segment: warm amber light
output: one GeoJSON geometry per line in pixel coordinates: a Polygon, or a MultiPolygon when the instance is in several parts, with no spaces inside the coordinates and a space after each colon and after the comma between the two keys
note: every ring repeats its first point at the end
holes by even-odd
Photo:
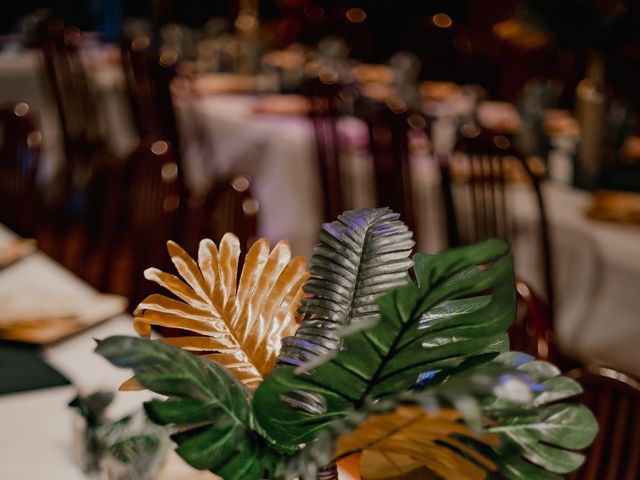
{"type": "Polygon", "coordinates": [[[258,22],[257,23],[257,18],[255,14],[250,11],[240,13],[235,22],[235,25],[238,30],[245,31],[249,31],[256,27],[258,22]]]}
{"type": "Polygon", "coordinates": [[[258,212],[259,208],[259,204],[257,200],[252,198],[248,198],[243,201],[242,205],[242,209],[245,214],[250,215],[254,215],[258,212]]]}
{"type": "Polygon", "coordinates": [[[231,183],[231,184],[234,189],[235,190],[239,192],[243,192],[247,190],[249,188],[250,184],[249,180],[245,177],[240,176],[235,178],[234,178],[231,183]]]}
{"type": "Polygon", "coordinates": [[[151,149],[152,153],[159,156],[165,154],[168,150],[169,146],[167,142],[165,141],[155,141],[151,147],[151,149]]]}
{"type": "Polygon", "coordinates": [[[27,137],[27,145],[32,148],[38,147],[41,145],[42,139],[42,135],[40,131],[32,131],[27,137]]]}
{"type": "Polygon", "coordinates": [[[150,43],[151,42],[149,37],[144,35],[139,35],[141,36],[136,36],[132,41],[131,45],[133,50],[138,52],[143,51],[147,48],[149,47],[150,43]]]}
{"type": "Polygon", "coordinates": [[[407,106],[405,102],[400,98],[395,96],[390,96],[386,101],[387,105],[392,112],[398,114],[403,113],[407,110],[407,106]]]}
{"type": "Polygon", "coordinates": [[[327,67],[320,70],[319,74],[319,78],[322,83],[329,85],[334,84],[338,81],[339,77],[338,73],[333,69],[327,67]]]}
{"type": "Polygon", "coordinates": [[[347,10],[346,14],[346,18],[351,22],[355,23],[359,23],[363,22],[366,18],[366,14],[365,11],[359,8],[351,8],[347,10]]]}
{"type": "Polygon", "coordinates": [[[411,114],[407,119],[407,121],[410,127],[415,130],[421,130],[427,127],[426,121],[422,116],[415,114],[411,114]]]}
{"type": "Polygon", "coordinates": [[[508,138],[502,135],[499,135],[494,138],[494,145],[500,149],[504,150],[508,149],[511,145],[511,143],[508,138]]]}
{"type": "Polygon", "coordinates": [[[161,170],[161,175],[164,181],[168,182],[176,179],[178,174],[178,168],[176,163],[171,162],[164,165],[161,170]]]}
{"type": "Polygon", "coordinates": [[[451,17],[444,13],[438,13],[433,16],[432,19],[434,25],[440,28],[447,28],[451,27],[453,22],[452,21],[451,17]]]}
{"type": "Polygon", "coordinates": [[[478,127],[472,123],[465,123],[461,128],[462,135],[468,138],[473,138],[479,135],[480,131],[478,127]]]}
{"type": "Polygon", "coordinates": [[[165,67],[169,67],[173,65],[177,62],[178,58],[178,53],[174,50],[165,50],[161,55],[159,61],[160,64],[165,67]]]}
{"type": "Polygon", "coordinates": [[[30,109],[29,105],[28,104],[24,102],[19,102],[14,108],[14,114],[19,117],[21,117],[27,115],[30,109]]]}

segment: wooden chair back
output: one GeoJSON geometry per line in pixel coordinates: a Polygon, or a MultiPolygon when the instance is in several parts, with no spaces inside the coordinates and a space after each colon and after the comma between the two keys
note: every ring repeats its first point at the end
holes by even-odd
{"type": "Polygon", "coordinates": [[[580,469],[567,477],[571,480],[637,480],[640,476],[640,383],[638,379],[609,368],[594,366],[571,371],[568,375],[577,380],[584,388],[581,401],[591,408],[599,423],[599,432],[595,440],[586,452],[586,461],[580,469]]]}
{"type": "Polygon", "coordinates": [[[416,219],[413,198],[409,136],[410,128],[406,109],[401,102],[397,104],[391,103],[376,103],[365,116],[369,131],[369,146],[374,168],[374,179],[377,202],[377,206],[388,207],[401,214],[402,219],[417,237],[416,219]]]}
{"type": "Polygon", "coordinates": [[[106,251],[103,256],[101,270],[101,287],[105,290],[113,290],[114,282],[117,293],[128,294],[133,308],[145,296],[155,290],[143,277],[143,271],[150,266],[171,270],[171,263],[166,251],[166,240],[180,241],[186,200],[178,161],[171,145],[166,140],[142,143],[127,159],[124,165],[110,174],[106,200],[106,210],[103,222],[103,234],[101,240],[106,251]]]}
{"type": "Polygon", "coordinates": [[[97,109],[90,91],[88,79],[80,56],[81,34],[78,29],[65,27],[61,21],[55,20],[49,20],[46,24],[46,32],[42,47],[48,80],[56,102],[61,125],[67,162],[71,164],[80,163],[88,163],[91,159],[91,155],[101,142],[101,136],[97,118],[97,109]]]}
{"type": "Polygon", "coordinates": [[[155,50],[149,37],[142,35],[123,41],[121,49],[122,64],[135,126],[141,139],[146,140],[167,140],[174,146],[174,150],[179,154],[179,137],[171,91],[171,84],[176,75],[177,56],[172,52],[167,52],[160,54],[155,50]]]}
{"type": "Polygon", "coordinates": [[[34,236],[38,227],[38,215],[40,207],[39,194],[36,182],[36,178],[39,165],[41,134],[37,129],[29,112],[29,106],[25,103],[20,103],[10,108],[0,108],[0,222],[19,234],[25,236],[34,236]]]}
{"type": "Polygon", "coordinates": [[[533,191],[539,218],[538,232],[543,271],[544,291],[551,315],[555,312],[552,266],[552,258],[546,209],[540,186],[540,177],[534,174],[526,160],[513,145],[512,141],[508,136],[486,130],[475,129],[458,141],[453,155],[441,164],[442,186],[449,242],[452,247],[473,243],[495,237],[510,241],[514,239],[514,222],[509,202],[508,185],[513,182],[514,176],[523,175],[523,180],[533,191]]]}
{"type": "Polygon", "coordinates": [[[196,203],[190,211],[189,232],[185,247],[189,246],[189,251],[196,252],[199,241],[204,238],[211,238],[217,245],[224,234],[228,232],[234,233],[239,239],[242,251],[246,252],[256,238],[257,232],[257,216],[259,209],[259,205],[256,199],[252,196],[249,178],[239,176],[230,180],[218,181],[213,184],[201,202],[196,203]]]}
{"type": "Polygon", "coordinates": [[[317,161],[323,196],[323,220],[332,221],[345,210],[345,196],[342,186],[342,180],[340,157],[341,152],[337,126],[339,115],[338,105],[340,89],[338,83],[328,83],[316,77],[305,82],[303,91],[309,103],[309,117],[313,125],[315,137],[317,161]]]}
{"type": "Polygon", "coordinates": [[[72,230],[85,229],[91,230],[91,235],[95,237],[95,218],[97,214],[96,207],[101,204],[99,171],[105,164],[108,157],[105,150],[94,98],[91,93],[88,79],[80,53],[82,38],[81,32],[76,28],[67,27],[60,19],[50,18],[41,23],[41,48],[45,63],[47,78],[56,103],[62,132],[65,156],[65,161],[56,180],[59,184],[55,186],[55,194],[51,200],[52,209],[48,218],[51,222],[47,229],[56,232],[54,236],[56,245],[51,253],[58,259],[64,256],[62,252],[67,249],[65,245],[72,230]]]}
{"type": "Polygon", "coordinates": [[[517,311],[516,318],[509,331],[510,349],[527,353],[541,360],[556,362],[558,355],[556,351],[553,336],[553,326],[548,308],[544,301],[524,282],[517,278],[516,283],[517,311]]]}

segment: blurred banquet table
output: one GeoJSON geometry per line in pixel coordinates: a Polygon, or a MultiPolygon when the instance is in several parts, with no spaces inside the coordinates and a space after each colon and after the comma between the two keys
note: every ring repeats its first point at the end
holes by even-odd
{"type": "MultiPolygon", "coordinates": [[[[253,192],[260,204],[258,231],[273,242],[285,238],[290,240],[294,254],[309,256],[313,252],[322,219],[322,195],[316,161],[316,148],[312,125],[307,116],[259,113],[254,110],[260,97],[248,95],[210,95],[199,98],[183,99],[178,109],[188,151],[186,156],[190,183],[198,188],[211,179],[243,174],[251,178],[253,192]]],[[[343,188],[347,195],[347,208],[374,207],[372,166],[366,149],[368,134],[366,124],[353,117],[342,117],[338,124],[339,137],[345,148],[343,162],[343,188]]],[[[417,205],[438,207],[440,199],[436,186],[438,181],[435,164],[429,156],[417,155],[412,161],[412,166],[416,171],[414,188],[417,205]]],[[[442,220],[430,215],[420,215],[418,226],[424,249],[437,250],[443,247],[442,229],[436,222],[442,220]]]]}
{"type": "MultiPolygon", "coordinates": [[[[44,163],[46,170],[43,175],[52,173],[63,162],[63,139],[56,104],[49,86],[42,53],[35,48],[18,52],[0,52],[0,105],[11,105],[21,102],[27,103],[35,117],[43,136],[44,163]]],[[[86,67],[87,77],[97,108],[99,125],[104,135],[108,139],[107,146],[111,154],[120,158],[136,146],[136,139],[125,92],[123,72],[118,62],[118,51],[116,47],[109,45],[96,44],[81,51],[81,57],[86,67]]]]}
{"type": "MultiPolygon", "coordinates": [[[[640,339],[640,227],[599,221],[587,218],[585,214],[592,201],[592,194],[560,183],[548,182],[542,188],[547,207],[552,243],[557,302],[556,323],[558,341],[567,351],[587,360],[596,361],[640,375],[640,349],[637,344],[640,339]]],[[[519,233],[514,248],[518,274],[540,291],[541,284],[535,226],[536,215],[530,192],[521,189],[515,192],[514,209],[517,215],[519,233]]]]}
{"type": "MultiPolygon", "coordinates": [[[[86,393],[99,389],[114,390],[126,378],[127,373],[114,367],[93,352],[95,339],[117,334],[134,334],[131,317],[126,314],[121,314],[94,327],[58,343],[46,347],[43,351],[44,359],[71,380],[71,385],[0,395],[0,424],[2,428],[0,439],[0,477],[4,479],[21,480],[45,479],[50,480],[70,480],[86,478],[73,461],[73,422],[76,414],[66,405],[79,391],[86,393]]],[[[0,293],[8,282],[39,284],[47,284],[50,292],[56,292],[73,300],[73,294],[80,296],[97,292],[72,274],[41,253],[35,253],[0,271],[0,293]]],[[[160,478],[175,480],[192,480],[217,478],[210,474],[194,471],[172,454],[167,463],[160,478]]],[[[115,416],[125,414],[140,407],[142,401],[150,397],[148,391],[118,394],[109,412],[115,416]]],[[[0,225],[0,247],[6,245],[14,236],[0,225]]],[[[37,295],[33,294],[33,302],[37,302],[37,295]]]]}
{"type": "Polygon", "coordinates": [[[190,123],[184,129],[188,145],[198,145],[200,155],[190,153],[189,167],[191,183],[214,178],[220,178],[240,174],[250,176],[252,183],[252,190],[260,205],[258,220],[258,232],[273,241],[285,238],[289,239],[295,254],[310,254],[315,242],[315,234],[321,222],[321,193],[314,161],[315,147],[311,125],[306,118],[293,116],[256,115],[253,108],[257,97],[246,95],[211,95],[192,99],[179,108],[179,118],[190,123]]]}
{"type": "MultiPolygon", "coordinates": [[[[2,431],[0,438],[0,478],[14,480],[79,480],[87,478],[73,461],[73,427],[76,414],[66,405],[79,392],[86,394],[100,389],[115,390],[122,381],[128,377],[128,373],[113,366],[93,352],[96,340],[113,335],[135,335],[130,314],[121,314],[85,331],[44,348],[42,354],[46,361],[70,379],[71,385],[0,395],[0,424],[2,431]]],[[[73,295],[97,294],[96,291],[42,253],[37,252],[0,271],[0,294],[7,283],[15,282],[23,284],[29,282],[34,285],[46,283],[51,291],[73,299],[73,295]]],[[[196,471],[171,452],[157,480],[221,480],[210,472],[196,471]]],[[[117,393],[108,413],[114,419],[141,408],[141,403],[153,396],[149,391],[117,393]]],[[[16,237],[0,224],[0,249],[16,237]]],[[[342,471],[340,479],[351,480],[351,476],[342,471]]],[[[37,302],[37,295],[33,295],[33,301],[37,302]]]]}
{"type": "MultiPolygon", "coordinates": [[[[244,174],[251,178],[253,192],[259,203],[258,232],[273,242],[288,238],[296,255],[311,255],[322,218],[320,188],[312,126],[305,116],[259,113],[255,109],[261,97],[255,94],[219,94],[176,96],[175,103],[182,136],[187,181],[194,189],[203,189],[213,180],[244,174]]],[[[560,343],[570,351],[640,373],[640,349],[628,348],[632,338],[640,338],[638,316],[640,297],[637,292],[640,281],[640,236],[638,228],[597,222],[587,219],[583,214],[591,199],[587,193],[549,182],[543,190],[548,206],[555,257],[558,305],[557,326],[560,343]]],[[[85,57],[97,66],[88,71],[103,113],[101,117],[111,148],[125,153],[135,142],[126,102],[122,70],[97,48],[85,57]]],[[[42,104],[44,138],[55,137],[57,121],[45,122],[43,118],[52,118],[44,92],[42,59],[37,51],[27,51],[14,56],[0,55],[0,101],[32,101],[35,109],[42,104]]],[[[412,160],[414,191],[421,251],[439,252],[446,244],[437,164],[427,155],[416,155],[412,160]]],[[[349,209],[375,206],[372,190],[372,165],[363,149],[368,137],[364,123],[352,118],[343,118],[339,128],[348,147],[343,164],[346,190],[350,194],[349,209]]],[[[535,210],[529,193],[516,189],[515,212],[519,219],[515,251],[518,274],[539,288],[539,260],[536,256],[535,210]]]]}

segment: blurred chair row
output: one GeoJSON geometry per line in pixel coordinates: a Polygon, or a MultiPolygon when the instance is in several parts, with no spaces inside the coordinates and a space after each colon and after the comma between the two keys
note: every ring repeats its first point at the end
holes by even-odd
{"type": "MultiPolygon", "coordinates": [[[[77,51],[77,33],[52,24],[43,45],[50,81],[58,104],[68,160],[61,172],[59,194],[53,206],[43,200],[37,183],[40,136],[24,103],[0,112],[0,221],[22,234],[52,239],[73,250],[74,269],[103,289],[129,294],[133,307],[151,288],[140,273],[148,266],[171,267],[163,246],[169,237],[180,242],[193,253],[200,238],[210,237],[217,241],[225,231],[235,231],[245,246],[255,237],[257,203],[251,198],[249,181],[243,177],[214,184],[207,193],[194,197],[184,185],[178,135],[169,86],[175,73],[175,58],[158,56],[143,36],[123,43],[122,59],[131,101],[132,112],[140,139],[138,147],[122,162],[106,158],[85,76],[77,51]]],[[[540,248],[543,260],[546,304],[522,281],[517,282],[518,316],[510,332],[512,347],[566,367],[572,364],[555,349],[553,321],[554,305],[552,263],[545,207],[540,190],[540,181],[508,136],[476,128],[462,130],[453,156],[440,159],[443,197],[449,242],[452,247],[498,236],[510,242],[513,232],[508,189],[515,167],[533,191],[539,213],[540,248]]],[[[603,478],[630,480],[638,477],[640,388],[634,379],[612,370],[591,368],[571,372],[585,387],[584,400],[593,407],[601,426],[600,436],[588,454],[588,461],[574,479],[603,478]]],[[[400,213],[414,231],[417,216],[424,214],[411,196],[411,134],[429,135],[429,120],[397,100],[384,102],[366,102],[358,107],[358,113],[367,123],[378,205],[389,206],[400,213]]],[[[342,149],[337,126],[340,110],[340,87],[312,80],[305,91],[311,103],[310,116],[316,133],[320,178],[324,193],[325,219],[333,219],[346,208],[340,162],[342,149]]],[[[55,248],[50,249],[60,260],[69,260],[55,248]]]]}
{"type": "Polygon", "coordinates": [[[171,263],[165,250],[166,240],[172,239],[181,243],[191,253],[196,253],[198,240],[209,236],[217,242],[225,231],[235,231],[244,246],[254,240],[256,229],[257,202],[251,197],[249,180],[243,177],[215,182],[206,192],[192,193],[185,187],[175,118],[171,101],[170,83],[175,73],[175,59],[160,57],[143,37],[124,42],[122,46],[122,61],[131,101],[131,109],[140,140],[138,146],[124,159],[108,158],[97,124],[95,110],[78,50],[78,31],[64,28],[61,23],[51,22],[47,26],[42,45],[49,81],[56,100],[62,127],[65,161],[57,177],[41,187],[38,181],[40,136],[25,103],[0,112],[0,221],[20,234],[38,238],[42,249],[100,289],[128,295],[133,308],[153,287],[143,278],[142,271],[151,265],[170,270],[171,263]]]}
{"type": "MultiPolygon", "coordinates": [[[[507,135],[491,131],[469,124],[462,127],[453,155],[437,155],[441,170],[442,199],[449,246],[456,247],[496,237],[512,242],[514,235],[514,220],[510,205],[510,187],[516,183],[532,190],[538,217],[538,241],[544,281],[543,295],[549,306],[550,316],[555,311],[552,256],[549,240],[547,214],[540,187],[541,177],[532,171],[526,158],[514,147],[513,140],[507,135]]],[[[374,187],[377,206],[387,206],[400,213],[411,230],[418,236],[416,217],[426,215],[414,199],[411,158],[415,150],[412,144],[412,137],[430,140],[430,122],[421,112],[413,111],[399,98],[390,98],[383,102],[364,99],[356,108],[356,114],[367,123],[369,132],[369,147],[374,173],[374,187]]],[[[323,84],[320,79],[310,80],[306,90],[309,101],[311,119],[315,127],[318,165],[324,196],[324,220],[333,219],[348,206],[340,158],[344,154],[337,124],[340,113],[340,88],[335,84],[323,84]]]]}
{"type": "MultiPolygon", "coordinates": [[[[440,159],[443,196],[449,245],[455,247],[497,236],[511,242],[514,228],[510,214],[509,185],[517,175],[532,190],[538,212],[539,247],[543,265],[546,301],[541,299],[524,281],[517,280],[517,317],[509,333],[511,348],[557,364],[582,384],[584,392],[580,399],[594,411],[600,426],[600,432],[592,447],[586,452],[587,460],[581,469],[568,478],[632,480],[640,477],[640,383],[628,375],[607,368],[597,367],[575,368],[578,363],[564,356],[555,346],[553,316],[554,299],[551,252],[546,211],[540,187],[541,177],[534,173],[526,160],[513,145],[513,140],[502,134],[467,126],[461,133],[453,155],[440,159]]],[[[388,206],[401,213],[406,223],[414,230],[416,215],[424,214],[412,197],[410,131],[415,128],[428,130],[427,119],[419,119],[402,105],[388,102],[369,106],[359,113],[369,126],[370,146],[378,205],[388,206]]],[[[324,193],[325,219],[329,220],[344,209],[345,200],[340,165],[340,144],[337,126],[339,89],[334,85],[323,86],[315,80],[307,90],[311,105],[310,114],[315,128],[320,175],[324,193]]]]}

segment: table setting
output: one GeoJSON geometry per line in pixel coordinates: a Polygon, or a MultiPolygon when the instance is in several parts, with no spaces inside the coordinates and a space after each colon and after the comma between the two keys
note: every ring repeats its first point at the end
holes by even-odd
{"type": "MultiPolygon", "coordinates": [[[[297,94],[272,94],[274,87],[268,75],[262,77],[247,74],[202,72],[182,81],[185,86],[177,91],[175,106],[184,139],[186,174],[194,190],[205,188],[211,179],[240,174],[251,177],[254,191],[260,205],[259,232],[271,240],[289,237],[295,252],[308,255],[313,251],[315,226],[320,220],[320,205],[316,174],[313,132],[305,114],[306,100],[297,94]]],[[[474,115],[483,126],[510,133],[517,132],[521,123],[519,112],[509,103],[482,100],[483,95],[476,87],[429,81],[419,85],[425,114],[434,117],[432,149],[445,153],[451,150],[454,127],[474,115]]],[[[584,215],[613,218],[633,218],[633,213],[609,214],[595,202],[593,206],[585,204],[586,194],[565,186],[574,178],[573,153],[580,132],[576,121],[567,111],[547,109],[544,115],[544,127],[550,136],[549,175],[555,180],[544,187],[552,205],[567,210],[566,217],[584,215]],[[554,197],[576,199],[571,201],[556,201],[554,197]],[[578,205],[582,207],[570,209],[568,205],[578,205]]],[[[424,209],[418,226],[424,249],[437,251],[445,247],[438,168],[431,155],[414,155],[412,162],[415,201],[424,209]]],[[[124,83],[121,71],[113,68],[114,50],[90,47],[86,59],[96,59],[96,68],[89,69],[105,94],[104,103],[111,105],[104,117],[105,130],[113,132],[116,150],[125,151],[136,137],[124,111],[124,83]]],[[[373,206],[375,201],[371,195],[372,170],[366,152],[367,134],[365,125],[355,118],[347,116],[340,120],[339,128],[348,146],[344,164],[353,208],[373,206]]],[[[358,64],[347,75],[356,81],[364,93],[384,100],[394,91],[394,69],[388,65],[358,64]]],[[[593,300],[589,292],[598,286],[596,269],[585,270],[585,282],[592,286],[579,289],[584,295],[578,298],[575,291],[562,292],[566,298],[576,298],[575,304],[588,304],[593,300]]],[[[266,63],[287,67],[294,59],[297,66],[303,56],[302,50],[291,49],[285,53],[277,52],[264,58],[266,63]]],[[[536,286],[539,282],[535,261],[524,261],[522,274],[536,286]]],[[[531,221],[526,212],[530,201],[524,193],[518,197],[517,213],[525,224],[531,221]]],[[[345,61],[342,53],[324,45],[326,62],[335,66],[345,61]]],[[[589,247],[587,251],[606,262],[609,256],[601,248],[589,247]]],[[[37,57],[28,50],[21,58],[34,69],[37,57]]],[[[554,224],[555,238],[562,237],[569,227],[554,224]]],[[[594,231],[587,219],[580,231],[591,237],[594,231]]],[[[569,246],[575,235],[568,233],[565,238],[554,242],[569,246]]],[[[563,344],[577,344],[570,336],[559,334],[563,344]]],[[[524,237],[520,243],[525,245],[536,240],[526,238],[527,228],[522,228],[524,237]]],[[[565,258],[564,250],[558,246],[557,258],[565,258]]],[[[632,228],[628,234],[631,243],[635,233],[632,228]]],[[[44,122],[50,130],[55,122],[44,122]]],[[[635,370],[634,362],[623,362],[635,370]]],[[[594,245],[584,240],[581,245],[594,245]]],[[[45,128],[45,147],[48,135],[45,128]]]]}
{"type": "MultiPolygon", "coordinates": [[[[55,459],[55,448],[63,448],[73,430],[76,454],[89,478],[183,478],[175,474],[165,477],[160,456],[168,432],[130,414],[110,424],[103,416],[114,394],[83,391],[98,379],[103,383],[122,373],[108,366],[94,351],[116,366],[134,369],[135,387],[127,380],[125,390],[146,388],[171,398],[164,401],[145,392],[119,392],[115,398],[129,405],[143,401],[147,415],[154,424],[181,427],[171,438],[178,445],[177,454],[197,469],[210,470],[226,479],[289,478],[360,478],[358,474],[403,475],[418,469],[447,478],[484,478],[484,469],[521,468],[516,458],[496,451],[477,455],[482,467],[437,444],[460,446],[453,433],[493,447],[505,440],[490,421],[486,434],[469,427],[480,419],[468,409],[487,396],[505,403],[511,417],[515,411],[525,419],[531,409],[563,409],[584,429],[580,437],[557,437],[553,448],[582,448],[590,444],[597,430],[595,419],[585,406],[568,404],[546,405],[541,390],[556,400],[580,392],[578,384],[563,376],[564,390],[539,382],[557,377],[559,372],[550,365],[532,377],[526,373],[533,357],[497,350],[475,367],[451,369],[449,381],[442,386],[429,375],[422,377],[424,391],[364,406],[359,416],[331,403],[343,420],[318,437],[317,427],[306,427],[305,414],[323,418],[328,404],[318,410],[317,403],[326,401],[313,388],[321,381],[324,395],[342,397],[339,382],[349,381],[350,373],[308,381],[308,376],[334,367],[335,361],[356,362],[358,353],[326,355],[342,337],[332,335],[317,337],[332,324],[348,326],[359,310],[346,310],[343,320],[321,313],[323,302],[344,303],[346,298],[330,298],[322,293],[335,276],[309,278],[305,257],[292,257],[287,241],[281,241],[271,249],[266,239],[259,239],[247,253],[238,285],[224,265],[236,265],[240,254],[237,237],[228,232],[217,247],[211,240],[201,240],[197,264],[176,243],[168,242],[168,251],[185,280],[195,289],[187,291],[183,282],[165,283],[166,274],[152,267],[144,275],[180,296],[184,304],[154,293],[134,309],[134,318],[123,314],[90,330],[96,346],[84,334],[46,348],[41,354],[48,364],[66,374],[75,386],[46,389],[46,395],[27,393],[1,397],[3,424],[13,434],[13,448],[3,450],[13,461],[4,467],[27,478],[43,466],[69,478],[81,478],[80,472],[65,454],[55,459]],[[39,434],[33,447],[45,455],[37,465],[16,467],[28,452],[20,413],[36,408],[30,401],[50,404],[49,417],[30,417],[39,434]],[[159,342],[149,340],[152,325],[171,326],[202,333],[198,336],[168,337],[159,342]],[[301,300],[303,307],[318,310],[308,327],[297,328],[296,311],[301,300]],[[74,431],[69,419],[78,414],[58,412],[68,405],[80,412],[86,427],[74,431]],[[203,295],[210,295],[209,322],[201,323],[203,295]],[[418,428],[434,428],[433,444],[425,444],[418,428]],[[217,425],[233,420],[237,434],[231,438],[217,425]],[[254,404],[249,424],[241,424],[246,401],[254,404]],[[362,458],[353,477],[349,472],[355,461],[340,462],[360,452],[362,458]],[[379,429],[395,423],[401,443],[379,429]],[[286,377],[300,385],[295,392],[280,384],[286,377]],[[271,371],[278,355],[284,366],[271,371]],[[250,430],[258,420],[262,426],[259,434],[250,430]],[[208,294],[196,282],[209,281],[208,294]],[[246,308],[261,299],[258,311],[246,308]],[[303,287],[316,295],[303,298],[303,287]],[[284,338],[282,344],[272,341],[275,334],[284,338]],[[250,348],[261,340],[266,343],[260,349],[250,348]],[[316,348],[301,349],[300,340],[316,348]],[[69,397],[75,388],[81,393],[70,401],[69,397]],[[210,439],[222,448],[207,448],[210,439]],[[141,338],[129,335],[132,325],[141,338]],[[429,411],[421,410],[421,402],[429,403],[429,411]],[[220,381],[228,385],[222,391],[216,386],[220,381]],[[414,448],[426,449],[416,458],[414,448]],[[224,453],[234,444],[231,457],[224,453]],[[168,314],[168,306],[180,314],[168,314]],[[212,407],[217,414],[204,413],[212,407]],[[299,447],[308,441],[310,449],[299,447]],[[450,458],[444,465],[438,458],[450,458]],[[195,348],[200,357],[188,351],[195,348]]],[[[481,272],[497,289],[488,303],[480,296],[476,317],[482,320],[482,310],[496,302],[503,333],[513,318],[509,290],[514,288],[507,245],[497,239],[441,255],[417,254],[411,262],[408,258],[414,243],[405,225],[388,209],[350,210],[320,231],[320,250],[350,248],[356,238],[361,248],[391,253],[380,256],[364,255],[364,263],[387,263],[378,288],[387,289],[386,302],[417,302],[431,290],[425,280],[436,273],[431,262],[446,264],[461,255],[468,262],[496,262],[481,272]],[[402,273],[412,264],[417,265],[420,288],[404,275],[388,276],[388,272],[402,273]],[[414,292],[404,300],[394,299],[393,292],[414,292]],[[351,241],[339,231],[359,235],[351,241]]],[[[356,346],[366,331],[403,335],[379,302],[381,311],[371,310],[342,338],[356,346]],[[383,321],[371,323],[379,315],[383,321]]],[[[485,332],[477,338],[484,347],[461,344],[447,355],[474,355],[474,349],[495,348],[495,337],[485,332]]],[[[430,370],[428,348],[444,349],[442,332],[437,346],[416,344],[422,370],[430,370]]],[[[468,307],[454,300],[446,317],[451,327],[468,313],[468,307]]],[[[335,257],[345,271],[342,282],[352,281],[348,288],[358,291],[357,268],[335,257]]],[[[40,272],[67,273],[36,252],[32,259],[41,261],[40,272]]],[[[329,259],[318,253],[309,259],[312,268],[333,268],[329,259]]],[[[385,381],[371,369],[369,383],[384,388],[385,381]]],[[[374,353],[371,361],[380,362],[380,368],[390,368],[385,358],[374,353]]],[[[68,288],[84,286],[69,273],[68,288]]],[[[526,441],[517,444],[524,456],[531,447],[526,441]]],[[[535,468],[557,468],[548,462],[540,460],[535,468]]],[[[576,468],[582,461],[575,455],[567,469],[576,468]]],[[[402,321],[417,322],[423,313],[416,313],[402,321]]],[[[441,308],[436,302],[431,307],[436,319],[441,308]]],[[[499,409],[488,414],[501,422],[499,409]]],[[[411,374],[403,382],[407,386],[416,381],[411,374]]],[[[482,292],[480,277],[474,292],[482,292]]],[[[446,341],[455,343],[456,333],[446,341]]]]}
{"type": "Polygon", "coordinates": [[[9,209],[0,213],[0,477],[21,480],[439,480],[635,478],[640,470],[635,453],[640,415],[639,287],[640,283],[640,144],[636,99],[624,88],[635,78],[628,66],[638,53],[625,35],[598,36],[630,28],[632,7],[578,7],[599,34],[565,36],[566,2],[559,2],[557,19],[533,0],[491,17],[491,6],[461,5],[346,6],[312,0],[265,2],[242,0],[237,5],[154,2],[145,13],[138,4],[93,2],[71,15],[67,7],[31,13],[0,36],[0,199],[9,209]]]}
{"type": "MultiPolygon", "coordinates": [[[[93,353],[97,339],[134,333],[133,318],[125,312],[126,299],[113,295],[101,294],[36,249],[33,241],[27,241],[28,249],[19,245],[25,243],[4,227],[0,228],[0,251],[12,261],[0,270],[0,290],[12,303],[2,302],[8,308],[2,312],[0,332],[0,420],[6,435],[11,437],[11,444],[4,443],[0,457],[4,474],[18,480],[44,476],[53,480],[92,478],[100,479],[143,478],[199,480],[220,478],[210,473],[197,471],[187,465],[168,449],[165,432],[157,438],[164,439],[157,470],[151,469],[146,462],[141,464],[144,471],[133,475],[130,463],[136,463],[127,456],[126,469],[121,464],[123,457],[107,458],[96,472],[96,466],[82,467],[91,453],[81,439],[85,433],[83,421],[68,405],[76,395],[89,396],[103,391],[114,397],[108,407],[109,421],[104,421],[101,435],[110,435],[111,441],[135,438],[134,433],[141,432],[150,435],[150,427],[140,423],[140,403],[153,397],[147,392],[113,393],[127,377],[93,353]],[[36,313],[56,328],[51,332],[36,323],[38,319],[22,317],[21,322],[29,325],[29,329],[5,329],[5,323],[19,315],[36,313]],[[68,329],[60,315],[77,315],[80,320],[68,329]],[[135,415],[127,431],[121,426],[131,415],[135,415]],[[38,452],[39,462],[32,462],[32,452],[38,452]]],[[[341,478],[351,480],[350,475],[346,469],[341,478]]]]}

